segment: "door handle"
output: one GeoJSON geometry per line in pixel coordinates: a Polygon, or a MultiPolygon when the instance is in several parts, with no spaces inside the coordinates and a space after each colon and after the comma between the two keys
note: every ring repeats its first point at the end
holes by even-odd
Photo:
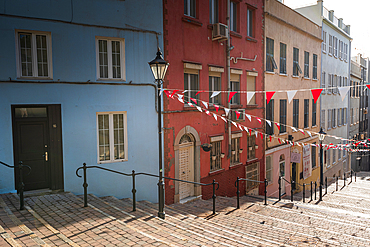
{"type": "Polygon", "coordinates": [[[48,161],[48,152],[46,150],[44,157],[45,157],[45,161],[48,161]]]}

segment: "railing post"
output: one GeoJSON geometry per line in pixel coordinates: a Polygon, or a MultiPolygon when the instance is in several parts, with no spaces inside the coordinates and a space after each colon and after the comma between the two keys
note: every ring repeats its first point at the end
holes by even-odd
{"type": "Polygon", "coordinates": [[[264,184],[265,188],[264,189],[265,203],[264,205],[267,205],[267,188],[268,182],[266,178],[265,177],[264,184]]]}
{"type": "Polygon", "coordinates": [[[240,194],[239,187],[239,178],[238,176],[236,181],[237,189],[237,209],[240,209],[240,203],[239,201],[240,197],[239,199],[240,194]]]}
{"type": "Polygon", "coordinates": [[[278,181],[279,186],[278,190],[279,188],[279,202],[281,199],[281,177],[280,175],[278,181]]]}
{"type": "Polygon", "coordinates": [[[350,171],[351,175],[351,182],[352,184],[353,171],[352,170],[350,171]]]}
{"type": "Polygon", "coordinates": [[[18,165],[19,171],[19,178],[20,182],[19,186],[20,186],[19,192],[20,196],[20,210],[24,210],[24,191],[23,174],[23,162],[21,161],[19,161],[19,167],[18,165]]]}
{"type": "Polygon", "coordinates": [[[346,173],[344,173],[344,186],[343,187],[347,186],[346,185],[346,173]]]}
{"type": "Polygon", "coordinates": [[[83,185],[84,189],[84,207],[85,207],[89,206],[87,204],[87,186],[88,188],[87,179],[87,175],[86,171],[87,171],[86,163],[83,163],[83,171],[84,181],[83,185]]]}
{"type": "Polygon", "coordinates": [[[213,197],[212,195],[213,203],[213,213],[214,215],[216,210],[215,207],[215,201],[216,197],[215,190],[215,183],[216,185],[215,180],[214,178],[212,183],[213,187],[213,197]]]}
{"type": "Polygon", "coordinates": [[[356,176],[357,178],[356,173],[355,171],[354,175],[355,173],[355,183],[356,181],[356,176]]]}
{"type": "Polygon", "coordinates": [[[295,182],[291,180],[291,202],[293,202],[293,185],[295,182]]]}
{"type": "Polygon", "coordinates": [[[311,201],[313,201],[313,193],[312,195],[313,189],[313,182],[311,180],[311,201]]]}
{"type": "Polygon", "coordinates": [[[132,190],[133,208],[133,211],[136,211],[136,194],[135,179],[135,172],[136,171],[132,170],[132,181],[133,185],[132,190]]]}
{"type": "Polygon", "coordinates": [[[328,188],[327,181],[327,177],[325,177],[325,196],[327,193],[327,186],[328,188]]]}
{"type": "Polygon", "coordinates": [[[303,203],[305,203],[305,183],[303,183],[303,203]]]}
{"type": "Polygon", "coordinates": [[[317,182],[315,181],[314,185],[315,183],[315,191],[314,196],[315,194],[315,199],[316,201],[316,196],[317,192],[316,194],[317,190],[317,182]]]}
{"type": "Polygon", "coordinates": [[[336,191],[338,191],[338,177],[337,176],[335,177],[336,183],[336,191]]]}

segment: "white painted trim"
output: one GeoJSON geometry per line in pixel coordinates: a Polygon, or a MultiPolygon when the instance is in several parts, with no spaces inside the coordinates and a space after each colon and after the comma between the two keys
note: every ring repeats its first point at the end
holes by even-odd
{"type": "Polygon", "coordinates": [[[209,66],[209,72],[213,72],[224,73],[224,68],[218,67],[209,66]]]}
{"type": "Polygon", "coordinates": [[[231,69],[230,72],[231,74],[235,74],[242,75],[243,74],[243,70],[239,69],[231,69]]]}
{"type": "Polygon", "coordinates": [[[257,77],[258,76],[258,72],[257,71],[253,72],[249,71],[247,72],[247,76],[252,76],[257,77]]]}
{"type": "Polygon", "coordinates": [[[224,140],[224,136],[216,136],[214,137],[210,137],[210,142],[224,141],[222,140],[224,140]]]}
{"type": "Polygon", "coordinates": [[[202,65],[198,64],[190,63],[185,62],[184,65],[184,69],[191,69],[198,70],[202,70],[202,65]]]}

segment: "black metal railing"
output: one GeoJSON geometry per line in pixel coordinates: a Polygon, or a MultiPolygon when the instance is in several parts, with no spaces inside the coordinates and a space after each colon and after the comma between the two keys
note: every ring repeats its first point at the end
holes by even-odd
{"type": "MultiPolygon", "coordinates": [[[[141,175],[159,178],[159,175],[152,174],[148,173],[136,173],[133,169],[131,174],[121,172],[106,168],[98,166],[88,166],[84,162],[82,167],[77,168],[76,173],[77,177],[82,177],[82,176],[78,174],[79,170],[83,169],[83,175],[84,181],[83,185],[84,191],[84,207],[88,207],[87,196],[87,189],[88,185],[87,180],[87,169],[92,168],[94,168],[99,169],[118,174],[132,177],[132,188],[131,192],[132,192],[133,207],[133,211],[136,211],[136,179],[135,181],[136,176],[141,175]]],[[[216,193],[215,193],[219,188],[219,183],[215,181],[215,178],[212,183],[207,184],[189,181],[174,178],[166,177],[162,177],[165,179],[181,182],[193,184],[195,185],[206,186],[212,185],[213,187],[213,193],[212,197],[213,201],[213,214],[217,213],[216,212],[216,207],[215,203],[216,197],[216,193]],[[217,183],[217,188],[215,187],[216,185],[217,183]]],[[[159,182],[158,184],[157,183],[158,187],[160,186],[159,182]]]]}
{"type": "Polygon", "coordinates": [[[241,178],[237,177],[237,180],[235,182],[235,186],[237,189],[237,209],[240,209],[240,185],[239,181],[248,181],[258,183],[264,183],[264,201],[265,201],[264,205],[267,205],[267,188],[268,182],[266,178],[264,181],[253,180],[251,179],[241,178]]]}
{"type": "Polygon", "coordinates": [[[23,167],[27,167],[29,170],[28,174],[24,175],[27,176],[31,173],[31,167],[27,165],[23,165],[23,161],[19,161],[18,165],[16,165],[12,166],[0,161],[0,165],[1,164],[7,167],[15,169],[18,168],[19,180],[19,184],[17,189],[17,193],[19,193],[20,201],[20,210],[23,210],[24,208],[24,191],[23,174],[23,167]]]}
{"type": "Polygon", "coordinates": [[[297,182],[293,181],[295,185],[301,186],[302,188],[302,195],[303,193],[302,197],[304,203],[305,201],[305,196],[306,188],[306,184],[305,183],[301,184],[297,182]]]}
{"type": "MultiPolygon", "coordinates": [[[[291,200],[293,203],[293,189],[295,182],[291,180],[290,182],[283,177],[279,176],[278,182],[279,184],[279,202],[281,199],[281,181],[282,179],[286,182],[291,185],[291,200]]],[[[284,185],[285,187],[285,184],[284,185]]]]}

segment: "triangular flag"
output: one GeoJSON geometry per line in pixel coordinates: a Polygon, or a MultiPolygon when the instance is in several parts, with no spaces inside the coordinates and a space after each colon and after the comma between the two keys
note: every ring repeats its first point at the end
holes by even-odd
{"type": "Polygon", "coordinates": [[[323,90],[322,88],[320,89],[311,89],[311,91],[314,101],[314,103],[316,103],[318,98],[319,98],[320,95],[323,90]]]}
{"type": "Polygon", "coordinates": [[[197,100],[193,98],[190,98],[192,102],[193,101],[196,105],[197,104],[197,100]]]}
{"type": "Polygon", "coordinates": [[[238,127],[236,123],[232,121],[231,121],[234,126],[237,127],[238,127]]]}
{"type": "Polygon", "coordinates": [[[183,95],[177,94],[177,95],[179,99],[183,99],[183,95]]]}
{"type": "Polygon", "coordinates": [[[186,103],[192,107],[194,107],[194,105],[190,102],[186,103]]]}
{"type": "Polygon", "coordinates": [[[212,98],[216,96],[222,92],[220,91],[216,91],[214,92],[213,92],[210,98],[212,98]]]}
{"type": "Polygon", "coordinates": [[[252,133],[252,129],[249,129],[249,134],[251,137],[252,133]]]}
{"type": "Polygon", "coordinates": [[[296,143],[298,144],[296,145],[301,146],[299,142],[296,143]]]}
{"type": "Polygon", "coordinates": [[[270,142],[272,142],[272,136],[269,136],[270,142]]]}
{"type": "Polygon", "coordinates": [[[182,103],[184,103],[184,100],[182,99],[182,95],[178,95],[178,100],[182,103]],[[181,96],[181,97],[180,98],[180,96],[181,96]]]}
{"type": "Polygon", "coordinates": [[[196,96],[200,93],[204,92],[204,90],[200,90],[202,91],[198,91],[195,96],[196,96]]]}
{"type": "Polygon", "coordinates": [[[263,133],[260,132],[260,136],[262,140],[263,138],[263,133]]]}
{"type": "Polygon", "coordinates": [[[171,93],[170,97],[173,98],[174,94],[180,90],[173,90],[172,95],[171,93]]]}
{"type": "Polygon", "coordinates": [[[297,91],[298,90],[289,90],[291,91],[287,91],[287,95],[289,104],[290,104],[295,95],[297,91]]]}
{"type": "Polygon", "coordinates": [[[196,106],[197,110],[201,112],[203,112],[201,108],[202,107],[196,106]]]}
{"type": "Polygon", "coordinates": [[[218,105],[213,105],[215,108],[217,113],[218,113],[219,107],[218,105]]]}
{"type": "Polygon", "coordinates": [[[277,125],[278,130],[280,130],[280,124],[276,122],[275,123],[276,127],[277,125]]]}
{"type": "Polygon", "coordinates": [[[237,124],[239,129],[242,131],[243,131],[243,129],[241,125],[239,124],[237,124]]]}
{"type": "Polygon", "coordinates": [[[208,107],[208,103],[203,101],[202,102],[207,109],[208,107]]]}
{"type": "Polygon", "coordinates": [[[266,91],[266,99],[267,103],[265,104],[269,104],[269,103],[271,99],[275,93],[275,91],[266,91]]]}
{"type": "Polygon", "coordinates": [[[261,122],[262,122],[260,118],[256,117],[257,121],[261,124],[261,122]]]}
{"type": "Polygon", "coordinates": [[[281,142],[280,138],[278,138],[279,144],[281,144],[281,142]]]}
{"type": "Polygon", "coordinates": [[[230,109],[226,108],[224,108],[226,115],[227,116],[228,116],[230,109]]]}
{"type": "Polygon", "coordinates": [[[311,138],[312,136],[312,134],[308,131],[306,131],[311,138]]]}
{"type": "Polygon", "coordinates": [[[164,92],[168,98],[172,96],[171,95],[170,91],[166,90],[164,90],[164,92]]]}
{"type": "Polygon", "coordinates": [[[229,98],[228,102],[230,102],[233,97],[237,92],[230,92],[229,94],[229,98]]]}
{"type": "Polygon", "coordinates": [[[251,121],[251,116],[247,114],[244,115],[250,120],[248,121],[251,121]]]}
{"type": "Polygon", "coordinates": [[[247,103],[248,105],[251,99],[252,99],[255,94],[255,92],[247,92],[247,103]]]}
{"type": "Polygon", "coordinates": [[[366,85],[368,88],[369,90],[370,88],[370,84],[366,85]]]}
{"type": "Polygon", "coordinates": [[[349,86],[345,87],[339,87],[338,89],[341,96],[342,100],[343,101],[347,94],[350,88],[349,86]]]}
{"type": "Polygon", "coordinates": [[[240,112],[236,111],[235,110],[236,117],[238,120],[240,116],[240,112]]]}
{"type": "Polygon", "coordinates": [[[266,121],[271,128],[271,121],[267,120],[266,121]]]}
{"type": "Polygon", "coordinates": [[[223,121],[227,122],[227,121],[224,117],[220,116],[220,117],[223,121]]]}
{"type": "Polygon", "coordinates": [[[215,114],[213,114],[214,117],[217,122],[217,115],[215,114]]]}
{"type": "Polygon", "coordinates": [[[248,132],[249,131],[247,127],[245,125],[244,127],[245,131],[248,132]]]}
{"type": "Polygon", "coordinates": [[[256,130],[255,133],[256,139],[258,136],[258,132],[256,130]]]}
{"type": "Polygon", "coordinates": [[[299,129],[300,132],[304,135],[305,135],[304,131],[301,129],[299,129]]]}
{"type": "Polygon", "coordinates": [[[290,128],[295,132],[297,132],[297,129],[293,127],[290,128]]]}
{"type": "Polygon", "coordinates": [[[207,115],[211,116],[210,112],[206,110],[207,111],[205,111],[207,115]]]}

